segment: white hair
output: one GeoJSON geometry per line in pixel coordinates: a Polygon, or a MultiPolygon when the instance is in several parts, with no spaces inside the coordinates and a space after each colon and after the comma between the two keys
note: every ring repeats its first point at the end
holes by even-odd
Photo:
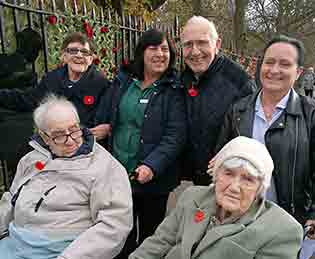
{"type": "Polygon", "coordinates": [[[215,44],[219,37],[215,26],[213,22],[211,21],[210,21],[204,17],[200,16],[193,16],[187,21],[184,27],[183,31],[184,33],[185,27],[193,25],[201,26],[199,25],[204,24],[208,26],[211,42],[213,44],[215,44]]]}
{"type": "Polygon", "coordinates": [[[265,177],[264,173],[259,171],[251,162],[243,158],[239,157],[233,157],[224,161],[221,166],[217,170],[212,172],[213,180],[214,184],[216,182],[217,174],[220,170],[222,168],[229,170],[231,170],[237,168],[241,168],[245,170],[250,175],[254,177],[255,177],[261,181],[261,186],[257,193],[257,195],[263,198],[265,196],[266,192],[270,185],[270,180],[265,177]]]}
{"type": "Polygon", "coordinates": [[[47,126],[47,122],[51,119],[60,115],[55,113],[50,112],[52,109],[56,107],[61,108],[65,110],[72,111],[74,114],[78,123],[80,123],[80,121],[78,113],[76,108],[73,104],[73,103],[66,99],[65,97],[61,96],[57,96],[53,94],[50,94],[41,101],[38,107],[34,110],[33,117],[34,122],[37,128],[37,129],[44,130],[48,130],[47,126]]]}

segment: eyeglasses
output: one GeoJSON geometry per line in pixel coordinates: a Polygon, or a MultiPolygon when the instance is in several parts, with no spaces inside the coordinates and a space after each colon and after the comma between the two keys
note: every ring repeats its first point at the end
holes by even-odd
{"type": "Polygon", "coordinates": [[[209,48],[210,45],[211,47],[211,42],[207,40],[196,40],[192,41],[188,41],[184,42],[181,44],[182,48],[187,49],[192,49],[195,44],[196,48],[201,49],[209,48]]]}
{"type": "Polygon", "coordinates": [[[71,55],[76,55],[80,52],[82,55],[83,56],[88,57],[86,56],[91,56],[92,54],[93,53],[89,50],[85,48],[80,49],[78,48],[66,48],[66,52],[70,54],[71,55]]]}
{"type": "Polygon", "coordinates": [[[83,134],[82,129],[79,129],[79,130],[71,132],[71,133],[63,135],[61,135],[54,137],[50,136],[50,135],[43,131],[43,133],[53,141],[56,145],[65,144],[68,140],[69,136],[70,137],[75,141],[76,141],[80,138],[81,138],[83,134]]]}

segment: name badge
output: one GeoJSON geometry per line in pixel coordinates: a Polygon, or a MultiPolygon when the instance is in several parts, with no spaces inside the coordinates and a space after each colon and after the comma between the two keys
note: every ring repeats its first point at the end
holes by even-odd
{"type": "Polygon", "coordinates": [[[139,103],[140,102],[142,104],[147,104],[149,100],[147,99],[140,99],[139,103]]]}

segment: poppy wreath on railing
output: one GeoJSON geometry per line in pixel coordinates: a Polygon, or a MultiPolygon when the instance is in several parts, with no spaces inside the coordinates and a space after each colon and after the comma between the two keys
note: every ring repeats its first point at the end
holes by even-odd
{"type": "Polygon", "coordinates": [[[87,16],[76,15],[71,12],[66,12],[61,16],[51,15],[47,17],[48,29],[48,57],[49,69],[53,69],[57,66],[62,65],[61,46],[65,36],[72,32],[79,31],[85,34],[95,45],[96,50],[94,55],[94,59],[93,63],[97,66],[98,70],[102,72],[107,78],[112,79],[115,74],[115,55],[119,55],[119,47],[115,47],[115,35],[119,34],[119,26],[111,24],[102,23],[98,20],[87,16]]]}

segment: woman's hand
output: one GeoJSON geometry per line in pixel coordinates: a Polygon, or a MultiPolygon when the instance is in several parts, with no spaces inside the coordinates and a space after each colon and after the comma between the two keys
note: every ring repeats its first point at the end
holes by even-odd
{"type": "Polygon", "coordinates": [[[135,169],[136,174],[137,172],[137,176],[136,180],[140,183],[143,184],[148,182],[151,181],[154,175],[152,170],[147,166],[146,165],[142,165],[135,169]]]}
{"type": "Polygon", "coordinates": [[[106,138],[106,137],[111,135],[111,125],[109,124],[100,124],[93,128],[90,128],[90,130],[92,133],[96,138],[96,140],[100,140],[106,138]]]}
{"type": "Polygon", "coordinates": [[[215,163],[215,161],[216,157],[214,157],[209,161],[208,166],[208,168],[207,173],[210,174],[212,173],[215,163]]]}

